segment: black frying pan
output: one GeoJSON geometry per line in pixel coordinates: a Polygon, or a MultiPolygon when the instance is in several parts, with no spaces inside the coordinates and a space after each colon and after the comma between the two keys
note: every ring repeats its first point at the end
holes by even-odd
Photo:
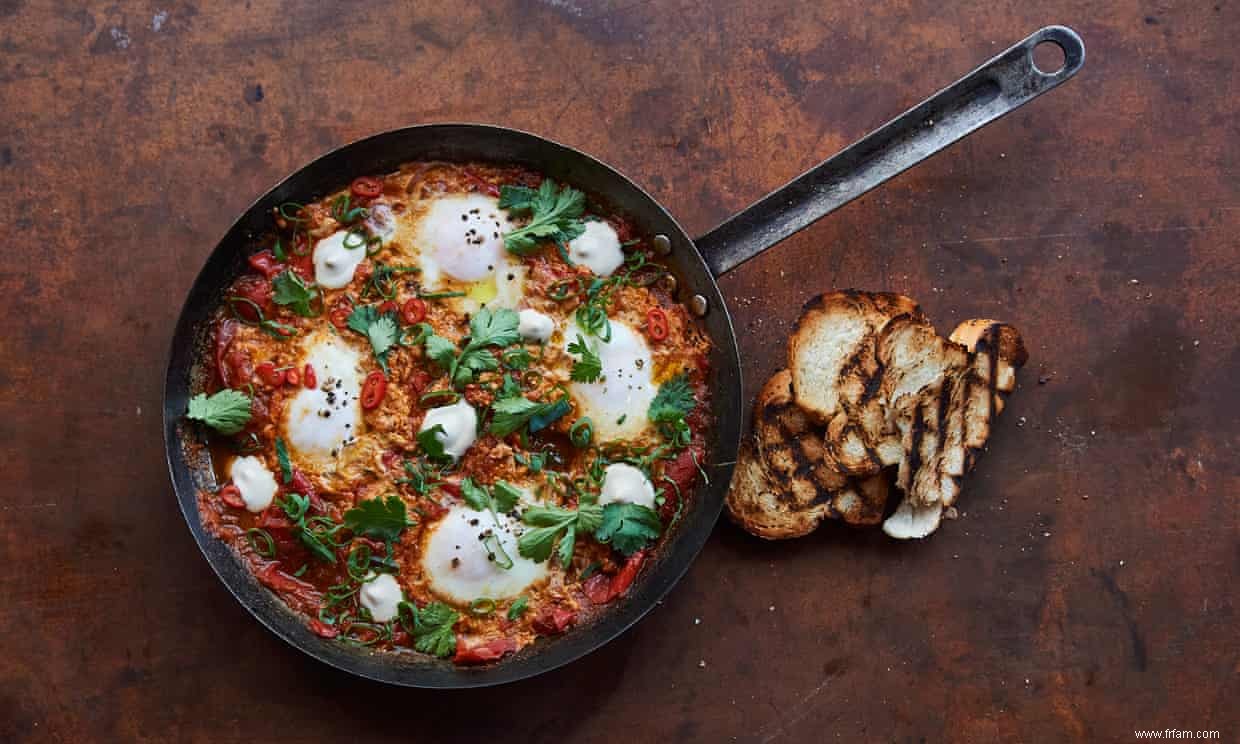
{"type": "Polygon", "coordinates": [[[1066,27],[1043,28],[942,91],[694,241],[656,200],[614,169],[584,153],[523,131],[483,125],[451,124],[416,126],[382,133],[341,147],[319,158],[281,182],[248,209],[215,247],[189,292],[173,338],[164,399],[165,447],[173,484],[184,516],[206,558],[231,592],[256,618],[281,638],[320,661],[361,676],[398,685],[435,688],[489,686],[529,677],[568,663],[616,637],[648,612],[678,581],[706,541],[718,518],[735,460],[745,416],[739,356],[730,318],[715,279],[767,248],[974,131],[1072,77],[1084,63],[1084,47],[1078,35],[1066,27]],[[655,243],[669,250],[664,259],[679,279],[681,298],[700,314],[713,341],[713,412],[717,426],[709,437],[709,484],[698,489],[676,530],[626,598],[594,622],[557,638],[543,639],[495,665],[460,669],[445,661],[415,655],[373,654],[316,636],[272,594],[262,587],[225,544],[206,533],[197,514],[197,490],[216,487],[209,461],[184,444],[196,435],[183,422],[198,354],[223,291],[241,271],[254,237],[269,230],[271,210],[278,204],[328,193],[358,174],[391,172],[401,163],[416,160],[481,161],[520,164],[578,188],[629,217],[641,234],[657,236],[655,243]],[[1048,42],[1062,49],[1063,67],[1053,72],[1040,71],[1033,61],[1033,47],[1048,42]]]}

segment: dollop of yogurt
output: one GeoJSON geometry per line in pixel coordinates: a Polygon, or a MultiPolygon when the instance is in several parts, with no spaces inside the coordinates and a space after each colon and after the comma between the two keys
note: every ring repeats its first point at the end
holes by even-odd
{"type": "Polygon", "coordinates": [[[377,574],[364,582],[359,591],[359,603],[369,611],[373,620],[380,623],[387,622],[396,618],[398,613],[398,606],[403,598],[402,590],[394,577],[390,574],[377,574]]]}
{"type": "Polygon", "coordinates": [[[277,490],[277,484],[273,474],[256,456],[243,456],[233,459],[229,468],[229,474],[238,489],[248,511],[258,513],[270,506],[277,490]]]}
{"type": "Polygon", "coordinates": [[[424,432],[432,429],[436,426],[441,426],[443,430],[435,434],[436,439],[443,445],[445,453],[456,459],[462,457],[475,440],[478,421],[477,412],[469,403],[462,399],[451,405],[434,408],[427,412],[419,431],[424,432]]]}
{"type": "Polygon", "coordinates": [[[345,242],[348,231],[340,230],[317,242],[314,251],[315,282],[326,289],[340,289],[345,287],[351,282],[356,268],[366,256],[366,251],[362,240],[355,236],[349,243],[358,242],[358,247],[346,247],[345,242]]]}
{"type": "Polygon", "coordinates": [[[524,340],[540,343],[544,343],[550,339],[555,327],[554,320],[549,316],[536,310],[527,308],[519,311],[519,321],[518,332],[524,340]]]}
{"type": "Polygon", "coordinates": [[[605,469],[603,483],[598,503],[604,505],[611,503],[629,503],[641,505],[653,509],[655,504],[655,493],[653,485],[643,472],[635,466],[625,463],[613,463],[605,469]]]}
{"type": "Polygon", "coordinates": [[[596,275],[605,277],[610,275],[624,263],[624,256],[618,235],[611,225],[602,221],[591,221],[586,223],[584,232],[569,243],[569,256],[572,262],[586,266],[596,275]]]}

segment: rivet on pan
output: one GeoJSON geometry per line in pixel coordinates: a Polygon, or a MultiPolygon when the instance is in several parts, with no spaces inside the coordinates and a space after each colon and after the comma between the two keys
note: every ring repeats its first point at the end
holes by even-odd
{"type": "Polygon", "coordinates": [[[665,234],[658,234],[653,237],[652,241],[655,251],[660,255],[666,255],[670,254],[672,248],[670,239],[665,234]]]}
{"type": "Polygon", "coordinates": [[[693,296],[689,303],[689,309],[695,316],[702,317],[708,312],[708,300],[703,296],[699,294],[693,296]]]}

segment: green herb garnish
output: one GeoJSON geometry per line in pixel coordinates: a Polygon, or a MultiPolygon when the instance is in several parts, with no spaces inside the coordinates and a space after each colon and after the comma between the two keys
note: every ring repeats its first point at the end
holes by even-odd
{"type": "Polygon", "coordinates": [[[251,400],[247,395],[237,390],[223,389],[210,396],[200,393],[190,399],[187,412],[187,417],[201,422],[223,434],[230,435],[241,431],[251,418],[251,400]]]}
{"type": "Polygon", "coordinates": [[[275,449],[279,466],[281,470],[283,484],[289,484],[293,476],[293,470],[287,448],[282,438],[277,437],[275,441],[275,449]]]}
{"type": "Polygon", "coordinates": [[[498,369],[499,361],[487,347],[502,348],[516,343],[520,338],[518,333],[519,317],[516,312],[508,309],[491,310],[483,308],[470,319],[470,337],[458,355],[455,345],[445,338],[432,334],[425,339],[426,354],[447,371],[454,385],[459,387],[471,382],[477,373],[498,369]]]}
{"type": "Polygon", "coordinates": [[[415,524],[408,518],[405,502],[396,494],[388,494],[385,500],[378,497],[361,502],[344,513],[344,526],[355,534],[368,536],[390,543],[395,542],[406,527],[415,524]]]}
{"type": "Polygon", "coordinates": [[[398,606],[398,617],[407,632],[414,638],[416,650],[442,657],[447,657],[456,653],[457,639],[452,627],[460,617],[458,613],[445,604],[438,602],[433,602],[422,608],[411,602],[401,602],[398,606]]]}
{"type": "Polygon", "coordinates": [[[574,361],[569,378],[576,382],[591,383],[599,381],[602,371],[602,363],[599,355],[590,348],[581,334],[577,334],[576,340],[568,344],[568,353],[580,356],[579,360],[574,361]]]}
{"type": "Polygon", "coordinates": [[[514,621],[526,612],[528,605],[528,598],[523,595],[514,601],[510,606],[507,613],[507,620],[514,621]]]}
{"type": "Polygon", "coordinates": [[[655,511],[643,505],[628,503],[611,503],[604,506],[602,520],[594,535],[599,542],[611,544],[617,551],[628,556],[642,549],[651,541],[657,538],[662,532],[662,521],[655,511]]]}
{"type": "Polygon", "coordinates": [[[581,219],[585,206],[585,197],[582,192],[567,186],[560,188],[550,179],[545,179],[537,190],[522,186],[502,185],[498,207],[516,215],[530,215],[529,223],[504,235],[505,246],[510,252],[520,255],[526,255],[536,250],[541,242],[549,241],[559,245],[564,245],[582,234],[586,227],[581,219]]]}
{"type": "Polygon", "coordinates": [[[272,300],[278,305],[290,307],[295,313],[304,317],[312,317],[318,314],[313,308],[312,304],[316,298],[321,298],[321,294],[314,285],[307,285],[296,272],[290,269],[286,269],[272,280],[273,295],[272,300]]]}
{"type": "Polygon", "coordinates": [[[375,357],[386,374],[387,371],[387,354],[397,344],[400,334],[400,327],[394,313],[379,313],[374,305],[366,305],[355,308],[350,314],[347,320],[347,326],[368,339],[375,357]]]}
{"type": "Polygon", "coordinates": [[[528,508],[522,515],[522,521],[531,528],[525,531],[518,540],[519,554],[536,562],[547,561],[558,541],[558,554],[561,565],[568,566],[572,558],[577,533],[591,534],[602,524],[603,508],[597,504],[581,504],[578,509],[572,510],[554,506],[536,506],[528,508]]]}

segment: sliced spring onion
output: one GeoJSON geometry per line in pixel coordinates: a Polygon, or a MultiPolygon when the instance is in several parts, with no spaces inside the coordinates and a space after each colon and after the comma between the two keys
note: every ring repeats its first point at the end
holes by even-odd
{"type": "Polygon", "coordinates": [[[491,615],[495,611],[496,607],[495,601],[489,598],[479,598],[472,601],[469,606],[469,613],[477,617],[483,617],[491,615]]]}
{"type": "Polygon", "coordinates": [[[366,237],[362,232],[355,230],[350,230],[343,239],[342,244],[344,248],[352,250],[362,247],[366,244],[366,237]]]}
{"type": "Polygon", "coordinates": [[[488,552],[488,556],[496,565],[505,570],[511,569],[514,564],[512,559],[505,551],[497,536],[493,533],[486,535],[482,542],[488,552]]]}
{"type": "Polygon", "coordinates": [[[569,429],[569,434],[570,440],[574,446],[580,449],[585,449],[590,445],[593,433],[593,425],[590,417],[582,417],[575,422],[569,429]]]}
{"type": "Polygon", "coordinates": [[[459,401],[461,397],[460,393],[452,390],[436,390],[422,394],[419,399],[419,403],[426,403],[433,400],[437,400],[442,398],[447,400],[449,404],[459,401]]]}
{"type": "Polygon", "coordinates": [[[245,533],[251,547],[256,553],[265,558],[273,558],[276,554],[276,546],[273,538],[266,530],[259,528],[250,528],[245,533]]]}
{"type": "Polygon", "coordinates": [[[278,206],[278,213],[286,220],[296,223],[304,222],[306,218],[298,216],[305,208],[305,205],[295,202],[289,201],[278,206]]]}
{"type": "Polygon", "coordinates": [[[443,291],[445,292],[423,293],[419,294],[420,299],[439,299],[459,297],[464,297],[467,293],[463,291],[443,291]]]}

